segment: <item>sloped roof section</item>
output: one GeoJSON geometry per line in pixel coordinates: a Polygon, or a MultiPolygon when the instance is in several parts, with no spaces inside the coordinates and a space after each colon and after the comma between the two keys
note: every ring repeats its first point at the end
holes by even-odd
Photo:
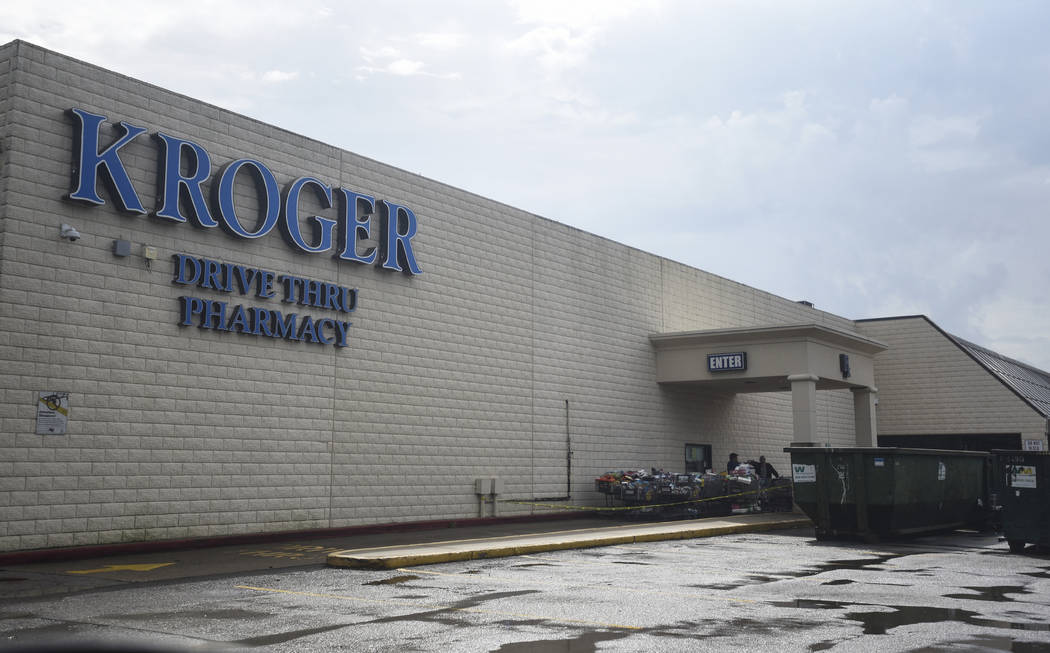
{"type": "Polygon", "coordinates": [[[998,378],[1046,418],[1050,419],[1050,374],[955,336],[948,334],[951,339],[975,360],[998,378]]]}

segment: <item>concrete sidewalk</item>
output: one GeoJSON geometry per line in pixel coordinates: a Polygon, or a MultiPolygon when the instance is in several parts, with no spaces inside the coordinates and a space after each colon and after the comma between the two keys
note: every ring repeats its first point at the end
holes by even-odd
{"type": "Polygon", "coordinates": [[[540,552],[655,541],[697,538],[736,533],[755,532],[812,526],[812,522],[803,515],[795,513],[762,513],[716,518],[613,526],[505,536],[345,550],[328,554],[327,561],[328,566],[365,569],[386,569],[458,561],[529,554],[540,552]]]}

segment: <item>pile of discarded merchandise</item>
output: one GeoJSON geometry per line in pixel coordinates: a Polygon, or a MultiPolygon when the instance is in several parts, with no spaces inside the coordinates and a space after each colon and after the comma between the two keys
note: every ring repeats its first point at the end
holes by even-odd
{"type": "Polygon", "coordinates": [[[742,464],[731,473],[672,473],[657,469],[630,471],[609,471],[595,480],[595,490],[605,495],[606,507],[622,507],[627,516],[679,518],[693,518],[757,512],[788,511],[792,510],[791,480],[780,478],[763,482],[755,473],[752,465],[742,464]]]}

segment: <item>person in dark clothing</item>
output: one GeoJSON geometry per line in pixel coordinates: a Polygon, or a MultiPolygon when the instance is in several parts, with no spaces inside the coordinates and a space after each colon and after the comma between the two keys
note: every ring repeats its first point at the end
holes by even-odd
{"type": "Polygon", "coordinates": [[[727,472],[733,472],[740,463],[738,459],[738,453],[730,453],[727,465],[727,472]]]}
{"type": "Polygon", "coordinates": [[[767,462],[765,456],[760,456],[759,461],[749,460],[748,463],[754,467],[756,475],[763,481],[767,483],[772,480],[779,478],[779,474],[771,464],[767,462]]]}

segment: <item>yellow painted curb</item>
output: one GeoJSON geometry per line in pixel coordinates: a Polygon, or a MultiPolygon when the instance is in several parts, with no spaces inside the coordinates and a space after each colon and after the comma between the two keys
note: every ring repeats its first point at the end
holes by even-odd
{"type": "Polygon", "coordinates": [[[456,542],[448,542],[339,551],[327,556],[327,566],[360,569],[389,569],[452,562],[522,555],[551,551],[670,540],[690,539],[749,532],[757,532],[808,526],[813,524],[807,517],[795,517],[776,521],[674,529],[673,523],[662,523],[628,528],[635,529],[653,528],[652,532],[639,532],[624,534],[610,533],[578,538],[572,537],[572,531],[548,534],[549,540],[531,543],[518,541],[507,545],[500,541],[523,539],[536,536],[525,536],[456,542]]]}

